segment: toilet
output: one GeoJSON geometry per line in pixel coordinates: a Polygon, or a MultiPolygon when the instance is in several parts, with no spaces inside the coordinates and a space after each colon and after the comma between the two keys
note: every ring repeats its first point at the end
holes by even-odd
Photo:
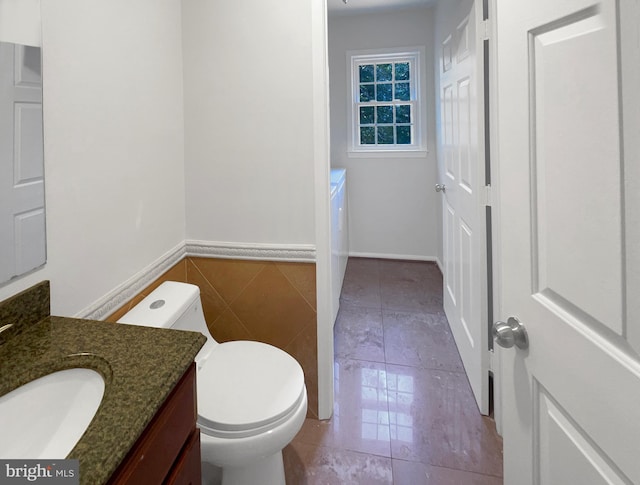
{"type": "Polygon", "coordinates": [[[250,341],[216,342],[210,334],[205,321],[198,287],[190,284],[167,281],[161,285],[120,319],[118,323],[196,331],[207,337],[207,342],[196,356],[197,376],[198,414],[197,424],[201,431],[201,445],[203,484],[216,483],[221,471],[223,485],[285,484],[282,450],[291,441],[301,428],[307,412],[307,395],[302,368],[296,360],[285,352],[268,344],[250,341]]]}

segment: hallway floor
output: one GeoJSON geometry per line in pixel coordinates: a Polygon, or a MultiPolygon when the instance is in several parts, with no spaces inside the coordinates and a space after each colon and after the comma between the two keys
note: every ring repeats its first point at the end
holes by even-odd
{"type": "Polygon", "coordinates": [[[350,258],[341,295],[341,307],[335,327],[335,396],[334,415],[330,421],[306,420],[301,431],[283,452],[288,485],[394,484],[399,485],[502,485],[502,439],[496,434],[494,421],[479,414],[442,307],[442,276],[435,263],[350,258]]]}

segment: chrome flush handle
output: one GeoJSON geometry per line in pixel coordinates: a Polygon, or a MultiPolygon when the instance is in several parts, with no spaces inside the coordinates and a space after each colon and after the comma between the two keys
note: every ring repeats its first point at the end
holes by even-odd
{"type": "Polygon", "coordinates": [[[529,345],[527,332],[524,326],[517,317],[509,317],[507,322],[499,321],[495,322],[492,328],[492,334],[496,343],[502,347],[509,348],[515,346],[523,350],[527,349],[529,345]]]}

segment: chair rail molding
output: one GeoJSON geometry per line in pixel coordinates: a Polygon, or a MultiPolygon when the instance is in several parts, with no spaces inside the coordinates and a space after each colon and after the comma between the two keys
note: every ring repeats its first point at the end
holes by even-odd
{"type": "Polygon", "coordinates": [[[306,244],[286,244],[242,243],[194,240],[185,240],[167,252],[152,263],[87,307],[76,314],[75,317],[97,320],[103,320],[131,299],[175,265],[187,257],[274,261],[316,263],[316,251],[314,245],[306,244]]]}
{"type": "Polygon", "coordinates": [[[131,299],[151,283],[172,267],[184,259],[186,255],[184,241],[164,254],[156,260],[89,306],[77,313],[74,317],[96,320],[100,320],[104,319],[131,299]]]}
{"type": "Polygon", "coordinates": [[[316,259],[316,250],[314,245],[308,244],[285,244],[249,243],[219,242],[214,241],[186,240],[186,256],[232,259],[282,261],[297,262],[306,262],[315,263],[316,259]]]}

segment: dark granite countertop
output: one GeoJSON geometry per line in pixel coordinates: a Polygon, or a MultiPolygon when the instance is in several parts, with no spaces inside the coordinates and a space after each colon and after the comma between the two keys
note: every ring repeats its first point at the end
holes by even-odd
{"type": "MultiPolygon", "coordinates": [[[[35,322],[15,327],[21,327],[0,345],[0,396],[30,381],[59,370],[77,367],[89,368],[99,372],[105,380],[105,390],[102,402],[86,432],[67,457],[80,459],[80,484],[95,485],[104,483],[109,479],[184,373],[206,340],[200,333],[125,325],[63,317],[47,316],[35,322]]],[[[0,305],[0,327],[11,320],[0,305]]],[[[16,311],[8,313],[16,319],[16,311]]],[[[46,288],[48,308],[48,283],[46,288]]]]}

